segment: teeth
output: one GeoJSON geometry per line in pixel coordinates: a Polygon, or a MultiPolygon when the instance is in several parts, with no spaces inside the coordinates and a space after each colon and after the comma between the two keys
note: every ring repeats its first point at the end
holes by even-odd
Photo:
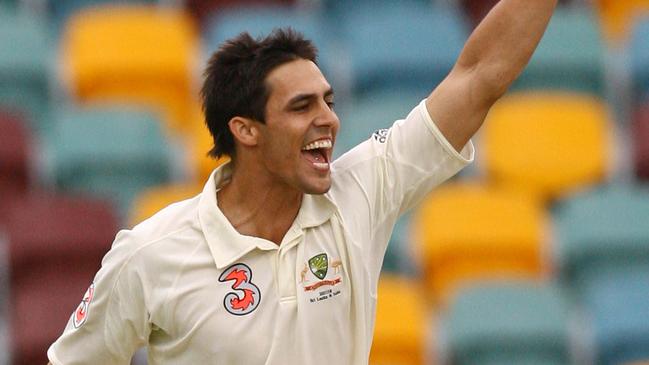
{"type": "Polygon", "coordinates": [[[316,141],[309,144],[302,148],[302,150],[310,150],[322,148],[331,148],[332,144],[331,140],[323,140],[319,141],[316,141]]]}

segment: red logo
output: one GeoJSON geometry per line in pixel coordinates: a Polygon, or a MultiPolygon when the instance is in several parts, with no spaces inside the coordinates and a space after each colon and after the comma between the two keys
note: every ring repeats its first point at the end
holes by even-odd
{"type": "Polygon", "coordinates": [[[84,324],[87,318],[89,311],[90,304],[94,296],[94,283],[92,283],[85,293],[81,302],[77,308],[73,315],[73,324],[75,328],[79,328],[80,326],[84,324]]]}
{"type": "Polygon", "coordinates": [[[227,293],[224,299],[224,308],[230,313],[236,315],[245,315],[250,313],[256,309],[260,303],[261,297],[259,288],[251,282],[252,278],[252,271],[247,265],[239,263],[231,266],[222,273],[218,279],[220,282],[235,281],[230,287],[236,291],[227,293]]]}

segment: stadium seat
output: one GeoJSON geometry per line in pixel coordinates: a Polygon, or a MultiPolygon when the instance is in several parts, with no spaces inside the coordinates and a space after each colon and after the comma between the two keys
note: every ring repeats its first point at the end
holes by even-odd
{"type": "Polygon", "coordinates": [[[54,53],[51,46],[53,42],[48,35],[49,30],[46,24],[23,12],[8,11],[0,11],[0,65],[0,107],[13,109],[23,114],[29,123],[30,127],[38,131],[45,129],[47,112],[49,107],[50,97],[49,87],[52,63],[54,53]]]}
{"type": "Polygon", "coordinates": [[[533,89],[564,90],[589,93],[600,96],[605,94],[604,72],[604,58],[605,48],[595,14],[587,9],[566,7],[557,9],[546,32],[526,69],[512,86],[512,90],[533,89]]]}
{"type": "Polygon", "coordinates": [[[544,235],[548,220],[547,213],[540,204],[524,195],[472,183],[447,183],[433,192],[421,205],[413,218],[415,250],[420,262],[429,295],[435,305],[444,308],[461,288],[475,281],[493,278],[542,278],[548,273],[544,235]]]}
{"type": "Polygon", "coordinates": [[[9,244],[11,278],[10,313],[14,364],[46,364],[46,349],[59,335],[93,279],[95,272],[99,269],[101,258],[109,249],[117,230],[116,216],[109,205],[104,202],[79,198],[38,193],[17,199],[5,200],[0,215],[0,230],[6,231],[9,244]]]}
{"type": "Polygon", "coordinates": [[[461,365],[549,364],[564,365],[570,364],[570,335],[568,327],[569,314],[566,300],[555,287],[522,281],[520,282],[502,282],[484,283],[461,292],[444,319],[450,363],[461,365]]]}
{"type": "Polygon", "coordinates": [[[524,191],[542,200],[556,199],[573,190],[582,188],[600,182],[609,172],[609,161],[612,149],[609,144],[613,131],[608,119],[608,111],[604,103],[593,97],[584,95],[563,93],[517,93],[506,97],[493,107],[485,124],[482,133],[485,159],[484,164],[488,180],[495,183],[524,191]]]}
{"type": "Polygon", "coordinates": [[[202,191],[202,185],[195,185],[191,184],[183,185],[163,185],[146,189],[136,196],[132,205],[130,213],[130,225],[134,226],[147,219],[162,209],[171,204],[177,202],[194,197],[202,191]]]}
{"type": "Polygon", "coordinates": [[[596,365],[605,365],[623,364],[629,362],[649,359],[649,296],[649,264],[641,268],[612,272],[600,276],[598,281],[591,283],[583,296],[582,301],[593,328],[594,346],[596,353],[596,365]]]}
{"type": "Polygon", "coordinates": [[[638,109],[634,123],[632,137],[633,135],[634,158],[635,174],[640,180],[649,182],[649,102],[647,102],[638,109]]]}
{"type": "Polygon", "coordinates": [[[403,277],[387,275],[382,275],[379,282],[374,335],[369,364],[374,365],[419,365],[424,363],[426,341],[429,321],[422,289],[416,281],[403,277]]]}
{"type": "Polygon", "coordinates": [[[105,102],[136,103],[158,108],[164,115],[164,123],[172,133],[182,134],[191,115],[191,101],[197,92],[194,88],[193,71],[198,64],[199,52],[199,42],[194,23],[189,15],[177,10],[157,8],[152,6],[107,5],[85,9],[74,14],[66,25],[61,48],[63,64],[63,73],[71,87],[72,94],[81,102],[105,102]]]}
{"type": "Polygon", "coordinates": [[[35,143],[32,139],[25,121],[21,119],[17,113],[13,113],[5,110],[0,110],[0,147],[0,195],[14,193],[25,193],[28,189],[30,185],[30,176],[31,174],[30,159],[34,150],[32,144],[35,143]]]}
{"type": "Polygon", "coordinates": [[[236,8],[259,6],[287,6],[292,5],[297,1],[293,0],[185,0],[184,5],[192,14],[196,18],[202,23],[206,22],[210,18],[216,14],[236,8]]]}
{"type": "Polygon", "coordinates": [[[630,31],[639,16],[640,17],[649,14],[649,0],[597,0],[596,3],[604,33],[606,37],[613,45],[618,44],[624,44],[630,31]]]}
{"type": "Polygon", "coordinates": [[[635,267],[649,267],[649,225],[647,221],[649,214],[649,188],[638,186],[614,185],[583,193],[562,201],[556,206],[554,214],[554,223],[556,238],[556,252],[562,281],[578,294],[591,283],[597,281],[608,272],[631,269],[635,267]]]}
{"type": "Polygon", "coordinates": [[[337,22],[341,28],[341,37],[345,40],[345,50],[349,55],[353,91],[357,94],[362,94],[379,89],[402,90],[413,89],[422,93],[428,93],[448,74],[460,53],[467,36],[462,16],[450,8],[442,7],[433,8],[429,3],[411,2],[383,2],[378,4],[370,3],[365,5],[365,10],[346,12],[337,22]]]}
{"type": "Polygon", "coordinates": [[[632,34],[630,42],[629,51],[631,62],[631,70],[634,88],[635,99],[638,101],[644,101],[649,100],[649,47],[646,46],[649,44],[649,4],[646,9],[648,11],[646,16],[638,20],[632,34]]]}
{"type": "Polygon", "coordinates": [[[46,140],[48,172],[56,186],[66,191],[97,195],[115,202],[120,212],[125,218],[132,200],[142,189],[168,182],[172,176],[171,155],[172,151],[155,115],[143,110],[115,106],[110,108],[89,107],[77,110],[71,109],[57,111],[53,116],[56,123],[55,130],[46,140]]]}

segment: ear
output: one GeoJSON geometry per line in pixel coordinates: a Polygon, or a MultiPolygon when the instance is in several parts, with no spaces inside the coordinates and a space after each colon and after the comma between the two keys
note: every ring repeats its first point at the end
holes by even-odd
{"type": "Polygon", "coordinates": [[[235,140],[242,144],[242,145],[250,147],[258,145],[258,139],[259,133],[257,123],[251,119],[237,116],[231,119],[228,124],[230,130],[235,140]]]}

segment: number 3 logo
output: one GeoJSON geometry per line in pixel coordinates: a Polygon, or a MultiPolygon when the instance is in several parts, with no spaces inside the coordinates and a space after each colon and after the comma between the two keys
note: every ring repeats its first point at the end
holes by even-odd
{"type": "Polygon", "coordinates": [[[240,263],[231,266],[222,273],[219,278],[219,282],[235,281],[230,287],[237,292],[228,292],[224,298],[224,305],[226,310],[233,315],[245,315],[250,313],[256,309],[260,303],[261,297],[259,288],[251,282],[252,278],[252,271],[247,265],[240,263]]]}

